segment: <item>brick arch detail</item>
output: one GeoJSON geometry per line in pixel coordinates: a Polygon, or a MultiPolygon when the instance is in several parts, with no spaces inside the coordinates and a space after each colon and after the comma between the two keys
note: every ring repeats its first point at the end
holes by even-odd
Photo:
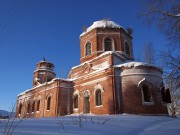
{"type": "Polygon", "coordinates": [[[94,88],[94,96],[97,89],[98,91],[98,89],[101,90],[101,93],[105,92],[104,91],[104,89],[102,85],[101,84],[97,84],[94,88]]]}
{"type": "Polygon", "coordinates": [[[151,91],[152,87],[153,89],[153,84],[145,78],[143,78],[140,82],[139,80],[138,87],[139,88],[140,88],[144,85],[147,85],[151,91]]]}
{"type": "Polygon", "coordinates": [[[50,96],[52,100],[53,98],[52,93],[48,93],[46,96],[46,98],[47,100],[50,96]]]}
{"type": "Polygon", "coordinates": [[[106,38],[108,38],[112,40],[112,51],[116,51],[115,43],[114,39],[109,36],[105,36],[103,39],[103,44],[102,42],[103,47],[103,51],[105,51],[105,44],[104,43],[106,38]]]}
{"type": "Polygon", "coordinates": [[[78,97],[80,97],[80,93],[79,90],[75,90],[73,93],[73,96],[78,95],[78,97]]]}
{"type": "Polygon", "coordinates": [[[150,98],[150,102],[145,102],[143,97],[142,95],[142,100],[142,104],[151,105],[153,105],[154,104],[153,99],[152,93],[153,85],[152,83],[145,78],[144,78],[140,81],[139,81],[138,85],[139,91],[140,89],[142,94],[143,95],[142,86],[145,85],[149,88],[150,93],[151,97],[150,98]]]}
{"type": "Polygon", "coordinates": [[[89,90],[85,90],[83,93],[83,97],[84,97],[86,92],[88,92],[89,98],[91,96],[90,93],[90,91],[89,90]]]}

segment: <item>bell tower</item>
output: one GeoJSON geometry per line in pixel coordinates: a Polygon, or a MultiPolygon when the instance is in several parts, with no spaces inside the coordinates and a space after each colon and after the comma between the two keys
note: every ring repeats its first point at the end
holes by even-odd
{"type": "Polygon", "coordinates": [[[80,40],[81,56],[80,62],[82,63],[93,59],[105,52],[113,52],[118,53],[118,54],[123,56],[126,60],[133,60],[133,54],[132,39],[132,35],[122,27],[113,21],[108,20],[104,19],[104,20],[97,21],[95,22],[83,32],[80,36],[80,40]]]}
{"type": "Polygon", "coordinates": [[[50,62],[47,62],[45,58],[43,58],[43,60],[38,63],[37,64],[36,70],[34,72],[33,82],[33,86],[37,86],[39,84],[43,84],[43,83],[51,81],[54,77],[55,79],[56,74],[54,72],[54,64],[50,62]]]}

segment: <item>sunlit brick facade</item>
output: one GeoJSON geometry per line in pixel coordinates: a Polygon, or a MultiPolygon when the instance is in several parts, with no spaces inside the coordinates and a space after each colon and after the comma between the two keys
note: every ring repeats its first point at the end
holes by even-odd
{"type": "Polygon", "coordinates": [[[133,54],[132,35],[112,21],[102,20],[93,23],[91,26],[80,35],[80,47],[81,51],[80,64],[72,68],[67,79],[56,78],[53,70],[54,66],[52,63],[46,61],[45,59],[37,64],[37,67],[34,73],[33,86],[34,87],[18,95],[17,101],[16,114],[17,117],[51,117],[76,113],[78,114],[82,113],[89,114],[87,113],[100,114],[117,114],[121,113],[142,114],[167,114],[166,104],[163,100],[164,96],[164,89],[162,77],[162,71],[157,67],[139,62],[134,62],[133,54]]]}

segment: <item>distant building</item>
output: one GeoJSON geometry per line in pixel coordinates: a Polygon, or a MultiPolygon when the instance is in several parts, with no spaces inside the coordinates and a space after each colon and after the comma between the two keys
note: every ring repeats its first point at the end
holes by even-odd
{"type": "Polygon", "coordinates": [[[44,117],[57,116],[78,113],[108,114],[130,113],[133,114],[167,114],[167,109],[163,94],[164,90],[162,76],[162,70],[155,66],[140,62],[134,62],[133,53],[132,38],[131,33],[129,33],[115,22],[107,20],[103,20],[95,22],[80,35],[80,51],[81,49],[80,65],[73,67],[72,68],[67,79],[56,78],[56,76],[53,70],[54,66],[53,63],[47,62],[45,59],[37,64],[37,68],[34,72],[33,83],[33,87],[19,94],[17,98],[17,106],[16,117],[44,117]]]}

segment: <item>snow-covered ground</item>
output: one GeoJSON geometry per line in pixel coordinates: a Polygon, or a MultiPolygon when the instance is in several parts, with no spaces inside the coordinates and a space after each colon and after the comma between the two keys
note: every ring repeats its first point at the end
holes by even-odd
{"type": "MultiPolygon", "coordinates": [[[[7,133],[9,129],[9,133],[11,132],[15,125],[19,122],[20,122],[19,126],[14,129],[13,135],[102,135],[157,135],[179,135],[180,133],[180,119],[167,117],[168,116],[151,116],[129,115],[105,115],[101,116],[91,115],[84,115],[82,116],[67,116],[55,118],[44,118],[24,119],[21,121],[18,119],[16,119],[11,128],[7,127],[6,133],[7,133]]],[[[4,135],[5,128],[7,123],[7,120],[0,120],[0,135],[4,135]]],[[[11,121],[10,124],[12,123],[11,121]]]]}

